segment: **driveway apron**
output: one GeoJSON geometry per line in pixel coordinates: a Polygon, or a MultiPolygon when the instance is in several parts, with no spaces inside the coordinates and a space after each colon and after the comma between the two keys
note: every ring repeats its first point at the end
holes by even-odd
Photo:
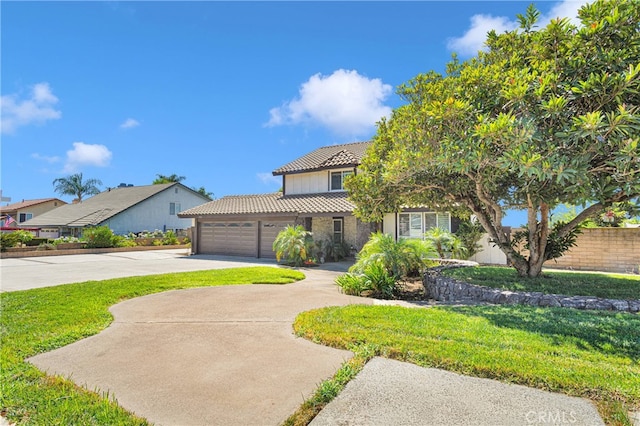
{"type": "Polygon", "coordinates": [[[298,408],[303,401],[313,393],[321,381],[332,376],[344,361],[352,356],[351,352],[325,347],[294,336],[291,324],[298,313],[319,307],[357,303],[371,304],[371,300],[346,296],[339,293],[333,283],[337,272],[313,270],[304,270],[308,278],[298,283],[286,285],[250,285],[215,287],[172,291],[132,299],[113,306],[114,322],[103,332],[60,349],[33,357],[29,361],[48,373],[69,377],[78,384],[99,392],[108,392],[124,407],[158,425],[276,425],[283,421],[298,408]]]}

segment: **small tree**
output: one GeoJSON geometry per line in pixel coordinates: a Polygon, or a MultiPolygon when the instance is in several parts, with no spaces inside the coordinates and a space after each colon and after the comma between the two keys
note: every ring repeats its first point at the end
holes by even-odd
{"type": "Polygon", "coordinates": [[[296,266],[300,266],[310,257],[313,244],[312,234],[300,225],[294,226],[288,226],[277,235],[272,247],[276,254],[276,258],[279,263],[283,258],[286,263],[296,266]]]}
{"type": "Polygon", "coordinates": [[[75,196],[77,201],[80,203],[85,195],[95,195],[101,192],[98,187],[102,185],[101,181],[97,179],[91,179],[83,180],[83,173],[77,173],[64,178],[58,178],[53,181],[54,191],[62,195],[66,195],[75,196]]]}

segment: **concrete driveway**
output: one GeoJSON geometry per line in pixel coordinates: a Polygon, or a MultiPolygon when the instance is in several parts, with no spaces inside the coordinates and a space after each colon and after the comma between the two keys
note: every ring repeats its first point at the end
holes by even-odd
{"type": "Polygon", "coordinates": [[[259,265],[275,265],[275,260],[224,256],[211,256],[205,255],[189,256],[190,249],[173,249],[167,250],[138,251],[109,253],[15,258],[0,259],[0,291],[15,291],[84,281],[156,274],[259,265]]]}
{"type": "Polygon", "coordinates": [[[259,285],[218,287],[173,291],[136,298],[113,306],[111,310],[115,318],[111,326],[101,333],[60,349],[34,357],[30,361],[44,371],[72,377],[75,382],[88,388],[110,392],[122,406],[158,425],[275,425],[283,421],[298,408],[303,401],[313,393],[321,381],[331,376],[352,353],[321,346],[293,336],[291,324],[299,312],[324,306],[354,303],[372,303],[372,300],[340,295],[330,279],[336,272],[306,270],[307,280],[289,285],[259,285]]]}

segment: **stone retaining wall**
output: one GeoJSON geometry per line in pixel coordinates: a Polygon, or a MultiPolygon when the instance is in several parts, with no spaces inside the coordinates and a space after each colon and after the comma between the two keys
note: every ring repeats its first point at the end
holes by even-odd
{"type": "Polygon", "coordinates": [[[424,284],[426,297],[440,301],[452,302],[457,301],[473,301],[497,304],[522,304],[543,307],[560,307],[580,309],[589,309],[619,311],[625,311],[635,313],[640,312],[640,300],[625,300],[607,299],[585,296],[570,296],[550,294],[546,294],[539,292],[516,292],[469,284],[442,275],[436,271],[425,273],[424,284]]]}

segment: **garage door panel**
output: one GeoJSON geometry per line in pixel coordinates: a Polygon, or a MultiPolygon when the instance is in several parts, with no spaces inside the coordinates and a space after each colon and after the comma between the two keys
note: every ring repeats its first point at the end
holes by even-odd
{"type": "Polygon", "coordinates": [[[237,221],[229,221],[227,222],[216,222],[210,223],[206,222],[201,224],[200,252],[207,254],[236,255],[241,256],[256,256],[258,228],[257,222],[237,221]]]}
{"type": "Polygon", "coordinates": [[[291,221],[262,221],[260,228],[260,257],[267,258],[276,258],[275,253],[272,248],[274,242],[278,234],[289,225],[291,224],[291,221]]]}

